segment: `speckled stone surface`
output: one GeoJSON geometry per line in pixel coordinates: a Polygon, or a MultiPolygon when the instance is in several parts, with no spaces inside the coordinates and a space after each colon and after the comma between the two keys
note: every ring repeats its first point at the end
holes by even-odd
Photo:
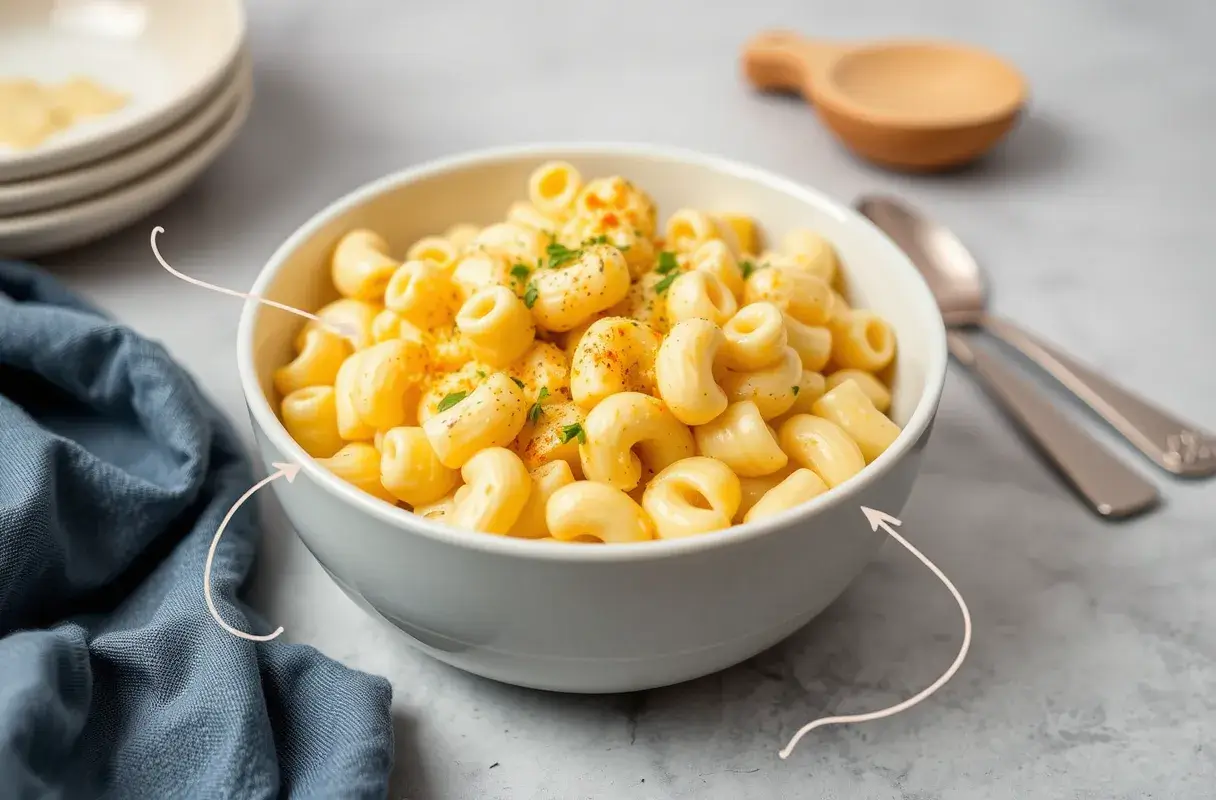
{"type": "MultiPolygon", "coordinates": [[[[547,139],[652,141],[710,151],[773,169],[847,200],[864,191],[899,192],[954,226],[990,272],[998,310],[1210,428],[1215,428],[1216,172],[1216,5],[1210,2],[877,0],[861,4],[798,0],[639,2],[329,2],[249,3],[258,95],[251,119],[237,143],[186,195],[139,226],[95,245],[46,260],[60,275],[141,331],[164,341],[247,431],[234,362],[238,302],[184,285],[157,269],[146,244],[152,224],[167,228],[160,245],[177,267],[206,280],[244,288],[279,241],[329,200],[390,170],[433,157],[487,145],[547,139]],[[748,33],[774,24],[828,36],[943,35],[990,46],[1019,63],[1033,83],[1033,113],[1006,147],[981,166],[948,177],[900,178],[857,163],[836,146],[804,105],[750,94],[737,78],[736,53],[748,33]]],[[[953,657],[961,634],[957,610],[945,590],[905,552],[891,545],[842,598],[810,626],[750,663],[686,685],[629,696],[566,697],[496,685],[433,662],[363,615],[328,579],[267,503],[268,535],[253,593],[257,603],[290,637],[393,680],[398,749],[392,797],[425,800],[630,798],[1127,799],[1216,797],[1216,484],[1162,484],[1166,503],[1156,515],[1108,526],[1089,516],[1028,449],[965,374],[952,369],[924,471],[905,513],[903,530],[953,577],[973,608],[976,630],[972,656],[947,690],[906,716],[865,726],[816,731],[783,763],[776,752],[803,722],[826,713],[862,711],[897,701],[932,681],[953,657]]]]}

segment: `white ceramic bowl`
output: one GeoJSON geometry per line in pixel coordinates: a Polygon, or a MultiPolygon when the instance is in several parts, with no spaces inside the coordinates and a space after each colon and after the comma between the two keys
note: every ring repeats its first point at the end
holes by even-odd
{"type": "Polygon", "coordinates": [[[885,534],[871,532],[860,505],[898,514],[909,495],[940,398],[947,360],[943,323],[928,288],[910,261],[876,228],[842,204],[776,175],[711,156],[634,145],[547,145],[482,151],[405,170],[355,190],[308,221],[275,252],[252,289],[263,296],[310,310],[333,297],[327,264],[336,239],[353,227],[366,226],[383,234],[398,253],[412,240],[462,221],[486,223],[500,219],[511,202],[523,196],[529,171],[550,157],[569,160],[586,176],[621,174],[651,193],[664,214],[682,207],[743,211],[758,218],[771,238],[797,225],[818,229],[835,244],[847,271],[852,302],[881,312],[894,328],[899,348],[892,414],[905,430],[887,452],[852,479],[799,508],[760,522],[689,539],[600,546],[537,542],[458,530],[428,522],[354,489],[320,467],[291,439],[275,415],[271,371],[288,359],[300,318],[260,305],[248,305],[240,319],[238,353],[240,375],[262,460],[299,462],[303,468],[294,482],[275,481],[273,488],[300,537],[338,584],[363,608],[388,620],[431,656],[470,672],[516,685],[572,692],[625,692],[685,681],[731,666],[780,641],[813,618],[840,594],[875,554],[885,534]]]}
{"type": "Polygon", "coordinates": [[[33,149],[17,150],[0,145],[0,181],[9,182],[69,169],[104,157],[158,134],[194,110],[219,84],[238,56],[246,31],[242,0],[0,0],[0,77],[57,82],[76,76],[90,77],[110,89],[129,94],[129,103],[115,113],[84,122],[54,135],[33,149]]]}

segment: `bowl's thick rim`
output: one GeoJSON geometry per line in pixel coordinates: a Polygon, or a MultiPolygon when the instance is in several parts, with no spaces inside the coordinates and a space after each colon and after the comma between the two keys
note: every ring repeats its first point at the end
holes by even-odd
{"type": "Polygon", "coordinates": [[[325,470],[290,437],[262,391],[253,362],[253,331],[259,303],[247,301],[239,320],[237,356],[241,387],[255,424],[286,459],[299,464],[311,483],[357,510],[403,531],[451,546],[521,559],[575,562],[601,562],[655,560],[744,543],[753,538],[809,520],[829,508],[854,502],[863,490],[891,470],[927,431],[940,403],[947,367],[946,329],[930,288],[908,257],[884,233],[857,212],[819,192],[768,171],[720,157],[677,148],[637,143],[541,143],[488,148],[435,159],[363,184],[314,215],[277,248],[255,280],[251,293],[262,296],[289,255],[332,219],[396,187],[455,169],[509,159],[532,158],[570,158],[620,155],[684,163],[760,183],[820,207],[845,222],[866,229],[886,252],[893,267],[907,272],[915,291],[906,298],[931,327],[925,386],[912,415],[894,444],[856,476],[809,502],[766,519],[699,536],[679,539],[617,544],[599,547],[539,541],[460,530],[424,519],[368,495],[325,470]]]}

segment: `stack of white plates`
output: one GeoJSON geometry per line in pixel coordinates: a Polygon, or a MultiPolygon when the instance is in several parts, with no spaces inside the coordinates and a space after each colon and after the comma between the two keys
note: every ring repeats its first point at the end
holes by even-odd
{"type": "Polygon", "coordinates": [[[31,257],[87,243],[142,219],[184,190],[231,142],[246,119],[252,99],[251,61],[244,47],[245,19],[240,0],[0,0],[0,83],[28,79],[50,85],[82,76],[125,96],[125,105],[111,114],[87,119],[22,150],[0,141],[0,257],[31,257]]]}

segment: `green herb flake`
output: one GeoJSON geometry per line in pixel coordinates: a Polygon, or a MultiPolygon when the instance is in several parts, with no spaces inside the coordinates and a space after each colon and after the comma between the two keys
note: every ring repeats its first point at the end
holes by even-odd
{"type": "Polygon", "coordinates": [[[586,444],[586,435],[580,423],[574,423],[574,424],[563,426],[561,430],[562,434],[562,443],[567,443],[572,439],[576,438],[580,444],[586,444]]]}
{"type": "Polygon", "coordinates": [[[524,389],[525,385],[523,381],[516,377],[512,376],[511,379],[520,389],[524,389]]]}
{"type": "Polygon", "coordinates": [[[587,239],[582,242],[582,246],[587,247],[585,246],[600,244],[608,244],[608,236],[601,234],[601,235],[587,239]]]}
{"type": "Polygon", "coordinates": [[[531,271],[527,266],[521,263],[517,263],[511,268],[510,275],[513,279],[522,283],[527,279],[531,271]]]}
{"type": "Polygon", "coordinates": [[[538,291],[534,283],[528,283],[523,299],[525,305],[528,309],[532,309],[537,299],[538,291]]]}
{"type": "Polygon", "coordinates": [[[548,387],[542,387],[539,392],[536,401],[529,410],[527,417],[530,422],[535,424],[543,412],[542,405],[543,400],[549,395],[548,387]]]}
{"type": "Polygon", "coordinates": [[[797,397],[800,391],[800,386],[796,385],[795,385],[791,387],[794,396],[797,397]]]}
{"type": "Polygon", "coordinates": [[[679,276],[679,272],[670,272],[653,287],[656,294],[662,295],[668,290],[675,279],[679,276]]]}
{"type": "Polygon", "coordinates": [[[486,376],[486,372],[483,370],[477,369],[476,373],[479,378],[484,379],[486,376]]]}
{"type": "Polygon", "coordinates": [[[667,275],[679,269],[679,265],[675,253],[668,251],[660,251],[658,258],[658,264],[656,271],[662,274],[667,275]]]}
{"type": "Polygon", "coordinates": [[[463,400],[467,396],[467,392],[462,391],[460,392],[450,393],[440,400],[438,407],[438,412],[443,412],[451,408],[463,400]]]}
{"type": "Polygon", "coordinates": [[[549,259],[548,268],[557,268],[575,259],[581,254],[581,250],[568,248],[561,244],[556,242],[548,245],[545,251],[549,259]]]}

